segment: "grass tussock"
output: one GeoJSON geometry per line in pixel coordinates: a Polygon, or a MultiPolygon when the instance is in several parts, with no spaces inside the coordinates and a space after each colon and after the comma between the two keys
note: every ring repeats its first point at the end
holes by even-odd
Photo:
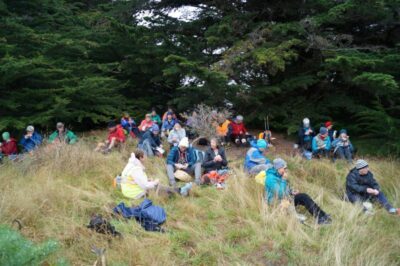
{"type": "MultiPolygon", "coordinates": [[[[7,224],[18,217],[23,223],[22,234],[33,241],[56,239],[62,247],[50,261],[61,257],[65,258],[73,265],[91,265],[97,258],[90,250],[92,245],[107,248],[106,254],[109,265],[324,265],[400,265],[400,218],[388,215],[382,208],[372,217],[363,215],[360,207],[342,201],[345,179],[349,166],[341,162],[334,164],[328,161],[305,161],[298,157],[282,156],[288,161],[291,174],[291,182],[294,187],[311,195],[333,218],[333,225],[318,228],[308,216],[308,226],[300,224],[295,218],[278,208],[267,206],[263,200],[263,188],[245,175],[241,167],[242,161],[232,161],[234,175],[228,180],[228,188],[224,191],[218,191],[211,187],[194,189],[188,198],[178,197],[167,199],[151,194],[151,198],[166,209],[168,217],[166,225],[167,233],[163,234],[144,232],[136,222],[117,220],[109,216],[112,207],[121,201],[128,202],[112,185],[113,178],[121,171],[134,148],[133,142],[119,152],[104,155],[92,152],[94,143],[81,141],[79,144],[58,149],[43,149],[34,157],[28,157],[20,163],[6,163],[0,169],[0,223],[7,224]],[[112,239],[107,236],[97,234],[85,228],[92,213],[100,213],[108,217],[120,232],[124,235],[123,239],[112,239]]],[[[393,160],[387,161],[370,159],[370,165],[388,197],[396,206],[400,206],[400,180],[398,176],[400,163],[393,160]]],[[[147,173],[151,178],[160,178],[167,185],[164,160],[153,158],[147,162],[147,173]]]]}

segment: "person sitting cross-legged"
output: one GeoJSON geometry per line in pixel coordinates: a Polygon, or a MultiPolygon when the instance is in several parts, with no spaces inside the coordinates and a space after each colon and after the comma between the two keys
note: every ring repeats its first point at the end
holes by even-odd
{"type": "Polygon", "coordinates": [[[340,159],[344,159],[348,161],[350,163],[352,163],[353,151],[353,146],[345,129],[342,129],[340,132],[339,137],[334,140],[332,144],[332,146],[334,149],[334,155],[340,158],[340,159]]]}
{"type": "Polygon", "coordinates": [[[219,146],[218,141],[215,137],[210,140],[210,146],[205,155],[204,160],[202,165],[204,169],[204,172],[207,173],[213,171],[219,171],[227,167],[228,163],[225,153],[225,152],[224,148],[219,146]]]}
{"type": "Polygon", "coordinates": [[[252,147],[247,151],[244,164],[244,168],[251,174],[257,174],[262,171],[264,171],[268,169],[272,166],[269,159],[264,155],[264,154],[268,148],[268,144],[264,139],[260,139],[256,141],[253,141],[250,143],[252,147]]]}
{"type": "Polygon", "coordinates": [[[247,145],[249,136],[249,134],[244,124],[243,120],[244,120],[243,116],[239,115],[229,124],[230,130],[230,137],[233,142],[238,145],[247,145]]]}
{"type": "Polygon", "coordinates": [[[201,163],[196,162],[196,157],[194,149],[191,147],[189,147],[189,141],[187,137],[182,139],[177,147],[173,147],[168,155],[167,160],[167,173],[169,180],[171,186],[176,186],[175,173],[176,170],[181,170],[185,172],[190,175],[194,174],[195,178],[195,183],[200,186],[201,170],[201,163]]]}
{"type": "Polygon", "coordinates": [[[288,177],[287,164],[282,158],[278,158],[273,161],[273,167],[267,170],[266,175],[265,186],[265,190],[266,200],[269,204],[280,203],[281,200],[286,199],[293,200],[295,206],[304,206],[311,215],[316,219],[318,224],[329,224],[331,220],[330,216],[325,213],[311,198],[308,194],[297,192],[299,191],[291,191],[288,184],[288,177]]]}
{"type": "Polygon", "coordinates": [[[187,196],[192,186],[191,182],[187,184],[181,188],[173,188],[161,185],[159,179],[151,180],[146,176],[144,164],[147,158],[142,150],[138,149],[131,156],[121,175],[121,190],[123,195],[128,198],[133,199],[137,199],[146,196],[150,190],[155,190],[157,194],[168,195],[179,194],[183,196],[187,196]]]}
{"type": "Polygon", "coordinates": [[[319,158],[321,156],[325,157],[329,157],[330,147],[331,149],[331,143],[330,139],[328,135],[328,129],[324,127],[321,127],[318,135],[313,138],[312,143],[312,147],[313,155],[319,158]]]}
{"type": "Polygon", "coordinates": [[[388,201],[377,182],[374,178],[373,173],[369,169],[368,163],[364,160],[359,159],[356,163],[355,168],[352,169],[347,176],[346,181],[346,195],[348,199],[352,204],[358,202],[362,203],[370,201],[374,202],[375,201],[379,202],[390,214],[395,214],[400,215],[400,208],[394,208],[388,201]]]}

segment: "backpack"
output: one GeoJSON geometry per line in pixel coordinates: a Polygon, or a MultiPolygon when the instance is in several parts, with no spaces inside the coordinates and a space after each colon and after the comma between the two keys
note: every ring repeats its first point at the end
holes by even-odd
{"type": "Polygon", "coordinates": [[[128,220],[133,218],[137,220],[146,231],[150,231],[163,232],[162,228],[160,227],[166,220],[166,212],[162,207],[153,205],[152,201],[148,199],[144,199],[142,203],[138,206],[130,208],[125,206],[123,202],[119,204],[113,209],[114,213],[121,215],[128,220]]]}
{"type": "Polygon", "coordinates": [[[98,233],[105,234],[109,234],[113,236],[121,236],[121,234],[117,231],[116,231],[114,226],[113,226],[105,219],[103,219],[101,215],[93,215],[90,221],[88,226],[87,224],[87,228],[91,229],[97,232],[98,233]]]}

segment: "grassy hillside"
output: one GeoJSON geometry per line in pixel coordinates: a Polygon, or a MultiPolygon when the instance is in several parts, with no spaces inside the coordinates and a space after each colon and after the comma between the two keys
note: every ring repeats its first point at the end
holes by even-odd
{"type": "MultiPolygon", "coordinates": [[[[263,188],[245,175],[241,166],[243,162],[232,157],[230,163],[235,174],[228,180],[228,188],[224,191],[218,191],[211,187],[194,189],[189,198],[165,199],[150,195],[156,204],[165,207],[168,216],[165,234],[145,232],[135,221],[110,220],[123,235],[123,239],[113,239],[95,233],[85,228],[92,213],[109,214],[111,208],[125,198],[112,187],[112,180],[123,168],[130,154],[134,149],[134,143],[130,143],[124,151],[105,155],[93,153],[94,142],[81,142],[77,145],[56,150],[42,150],[35,158],[29,158],[19,163],[10,163],[0,166],[0,224],[10,224],[16,217],[24,223],[22,234],[35,242],[51,239],[57,240],[62,248],[49,260],[50,264],[63,256],[73,265],[93,265],[96,257],[90,250],[92,245],[106,248],[108,265],[289,265],[400,265],[400,218],[388,215],[382,208],[373,216],[365,216],[360,208],[342,201],[345,177],[350,167],[342,162],[335,164],[325,161],[305,161],[300,158],[283,156],[289,162],[290,182],[299,190],[309,193],[333,218],[333,225],[320,227],[314,225],[310,216],[307,220],[311,227],[298,223],[296,219],[278,209],[266,206],[263,202],[263,188]]],[[[400,206],[400,196],[399,161],[369,160],[371,168],[390,199],[396,206],[400,206]]],[[[148,176],[158,178],[167,183],[163,159],[150,159],[147,165],[148,176]]],[[[277,154],[269,154],[273,159],[277,154]]]]}

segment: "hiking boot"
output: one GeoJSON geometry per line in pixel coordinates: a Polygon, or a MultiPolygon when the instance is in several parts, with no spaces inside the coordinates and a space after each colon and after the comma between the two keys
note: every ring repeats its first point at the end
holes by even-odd
{"type": "Polygon", "coordinates": [[[332,220],[330,216],[329,215],[325,215],[323,216],[318,218],[318,224],[321,225],[328,225],[332,223],[332,220]]]}
{"type": "Polygon", "coordinates": [[[192,187],[192,183],[190,182],[191,183],[187,183],[185,186],[181,187],[180,192],[181,195],[185,197],[188,196],[189,193],[192,187]]]}

